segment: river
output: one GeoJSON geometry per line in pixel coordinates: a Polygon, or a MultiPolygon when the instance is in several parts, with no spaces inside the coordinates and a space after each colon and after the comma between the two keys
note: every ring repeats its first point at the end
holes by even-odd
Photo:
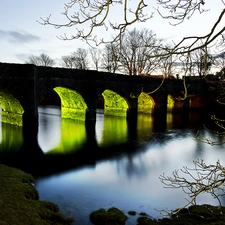
{"type": "MultiPolygon", "coordinates": [[[[84,123],[61,118],[60,108],[56,106],[44,106],[39,108],[39,129],[37,139],[38,144],[43,154],[47,159],[48,165],[31,163],[30,167],[35,166],[35,185],[40,195],[40,200],[52,201],[58,205],[62,213],[75,219],[75,224],[84,225],[90,225],[89,214],[93,211],[102,208],[107,209],[111,207],[116,207],[122,210],[126,215],[128,211],[144,212],[156,218],[160,217],[159,211],[167,208],[175,209],[184,205],[187,197],[181,190],[165,188],[158,178],[163,173],[170,176],[174,170],[180,169],[184,166],[193,167],[193,160],[200,158],[204,159],[206,163],[215,164],[219,158],[221,163],[225,163],[224,149],[218,145],[213,146],[196,140],[196,134],[199,130],[202,138],[209,137],[215,140],[221,140],[217,136],[207,131],[203,126],[202,112],[193,112],[185,116],[179,113],[167,115],[165,127],[160,123],[160,119],[156,120],[153,115],[138,115],[137,126],[137,131],[134,136],[130,135],[129,127],[125,118],[105,116],[102,110],[98,110],[93,142],[88,145],[88,138],[84,123]],[[39,175],[37,171],[41,171],[39,175]]],[[[1,156],[14,155],[11,151],[18,152],[23,142],[21,129],[16,126],[1,124],[1,156]]],[[[209,195],[201,195],[197,200],[198,204],[208,203],[216,206],[218,202],[209,195]]],[[[138,216],[130,216],[126,224],[131,225],[135,224],[138,216]]],[[[223,197],[222,203],[225,204],[223,197]]]]}

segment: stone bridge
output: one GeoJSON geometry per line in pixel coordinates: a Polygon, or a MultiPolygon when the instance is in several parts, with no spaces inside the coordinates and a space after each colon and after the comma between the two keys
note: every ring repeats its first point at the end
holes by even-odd
{"type": "Polygon", "coordinates": [[[54,100],[58,94],[61,104],[61,109],[62,117],[87,121],[95,121],[96,117],[96,109],[101,101],[103,103],[105,115],[123,116],[134,119],[138,113],[152,113],[181,110],[188,110],[203,107],[208,97],[208,90],[207,83],[203,80],[192,80],[187,83],[189,97],[183,101],[178,97],[182,97],[185,90],[182,79],[164,79],[136,76],[132,76],[87,70],[68,69],[62,68],[40,67],[28,64],[16,64],[0,63],[0,102],[2,113],[2,121],[8,123],[24,126],[26,125],[31,128],[37,129],[38,125],[38,106],[45,100],[54,100]]]}

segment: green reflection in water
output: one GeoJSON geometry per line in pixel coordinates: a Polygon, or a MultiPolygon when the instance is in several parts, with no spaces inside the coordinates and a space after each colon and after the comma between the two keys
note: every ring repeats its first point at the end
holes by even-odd
{"type": "Polygon", "coordinates": [[[4,123],[0,123],[0,154],[1,156],[8,155],[11,153],[15,153],[19,151],[22,146],[24,141],[23,138],[23,131],[21,126],[18,126],[10,124],[4,123]]]}
{"type": "Polygon", "coordinates": [[[153,113],[155,104],[154,99],[149,95],[143,92],[142,91],[138,98],[138,112],[141,113],[146,113],[150,114],[153,113]]]}
{"type": "Polygon", "coordinates": [[[86,136],[86,132],[85,123],[81,121],[79,121],[68,119],[62,119],[61,122],[61,139],[59,145],[53,149],[47,152],[47,154],[64,154],[73,153],[80,149],[86,141],[87,137],[86,136]]]}
{"type": "Polygon", "coordinates": [[[125,117],[127,116],[127,113],[128,105],[125,99],[121,96],[115,92],[111,90],[107,89],[102,93],[102,95],[104,98],[104,113],[105,115],[109,115],[125,117]]]}
{"type": "Polygon", "coordinates": [[[122,117],[106,116],[104,116],[104,123],[103,127],[102,136],[99,142],[99,146],[104,147],[110,146],[113,145],[121,144],[125,142],[127,142],[128,131],[127,122],[126,118],[122,117]]]}
{"type": "Polygon", "coordinates": [[[86,117],[86,112],[87,106],[82,96],[77,92],[73,90],[67,88],[61,87],[57,87],[53,89],[59,94],[61,101],[61,108],[62,118],[66,118],[78,120],[85,121],[86,117]]]}
{"type": "Polygon", "coordinates": [[[7,93],[1,92],[0,93],[0,104],[2,109],[2,113],[1,118],[2,116],[2,122],[16,125],[21,126],[23,125],[23,121],[22,116],[24,112],[23,108],[18,100],[12,95],[7,93]]]}
{"type": "Polygon", "coordinates": [[[171,130],[173,126],[173,113],[171,112],[167,112],[166,119],[166,124],[167,130],[171,130]]]}
{"type": "Polygon", "coordinates": [[[153,132],[153,116],[148,114],[139,113],[138,115],[137,126],[137,134],[138,140],[146,140],[146,138],[148,138],[152,136],[153,132]]]}

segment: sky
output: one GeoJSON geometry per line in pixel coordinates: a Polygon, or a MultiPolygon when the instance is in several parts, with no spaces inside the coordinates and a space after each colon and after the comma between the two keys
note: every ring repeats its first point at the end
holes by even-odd
{"type": "MultiPolygon", "coordinates": [[[[79,47],[86,48],[91,47],[79,40],[65,41],[58,39],[57,36],[63,35],[65,31],[68,34],[72,34],[75,29],[74,27],[68,28],[65,30],[56,29],[51,26],[44,26],[36,21],[41,21],[40,17],[45,18],[51,14],[54,20],[59,21],[63,20],[63,16],[61,14],[64,9],[64,3],[70,2],[67,0],[23,0],[17,1],[1,0],[0,15],[0,19],[1,23],[0,28],[0,62],[13,63],[26,63],[30,56],[33,55],[37,56],[43,53],[48,55],[57,62],[60,62],[61,57],[65,55],[69,55],[79,47]]],[[[181,25],[177,26],[171,26],[167,20],[163,20],[156,12],[153,18],[144,23],[135,24],[135,27],[140,28],[148,28],[156,33],[157,37],[165,39],[178,41],[185,36],[204,34],[208,33],[224,6],[220,0],[206,0],[205,7],[211,10],[202,16],[196,15],[192,18],[181,25]]],[[[111,31],[103,31],[99,32],[99,36],[103,35],[105,37],[113,35],[111,31]]],[[[153,10],[155,0],[148,0],[149,2],[148,12],[153,10]]],[[[115,18],[119,18],[119,11],[117,10],[112,11],[112,20],[115,18]]],[[[134,3],[138,1],[133,0],[134,3]]]]}

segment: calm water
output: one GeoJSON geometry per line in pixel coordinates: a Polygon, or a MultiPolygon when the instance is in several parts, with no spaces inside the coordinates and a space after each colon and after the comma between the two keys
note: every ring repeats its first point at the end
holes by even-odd
{"type": "MultiPolygon", "coordinates": [[[[167,208],[172,209],[180,207],[186,203],[185,196],[181,190],[165,189],[158,177],[163,173],[170,175],[173,170],[181,168],[185,166],[193,167],[193,159],[201,158],[213,165],[219,158],[221,163],[225,163],[224,149],[219,146],[212,146],[196,141],[195,135],[197,131],[202,129],[201,115],[196,112],[185,117],[179,114],[175,115],[167,115],[166,124],[162,125],[160,120],[146,115],[139,115],[137,125],[137,131],[134,135],[129,129],[126,119],[114,117],[104,116],[102,111],[98,112],[92,140],[88,135],[84,123],[60,118],[60,108],[48,106],[39,108],[39,121],[38,144],[46,160],[42,163],[36,165],[35,185],[40,195],[40,199],[55,202],[60,208],[61,212],[67,216],[75,218],[75,224],[81,224],[90,225],[89,215],[92,211],[103,208],[117,207],[126,213],[131,210],[138,212],[145,212],[154,217],[160,217],[158,210],[167,208]],[[39,175],[36,171],[41,171],[39,175]]],[[[1,149],[6,149],[11,146],[14,152],[18,152],[23,143],[20,128],[3,124],[1,128],[1,149]],[[10,139],[7,132],[11,132],[10,139]]],[[[198,200],[198,204],[208,203],[217,204],[216,200],[207,195],[201,195],[198,200]]],[[[137,217],[128,216],[127,225],[135,224],[137,217]]],[[[200,133],[217,141],[217,138],[204,130],[200,133]]],[[[8,154],[6,150],[1,150],[3,155],[8,154]]]]}

